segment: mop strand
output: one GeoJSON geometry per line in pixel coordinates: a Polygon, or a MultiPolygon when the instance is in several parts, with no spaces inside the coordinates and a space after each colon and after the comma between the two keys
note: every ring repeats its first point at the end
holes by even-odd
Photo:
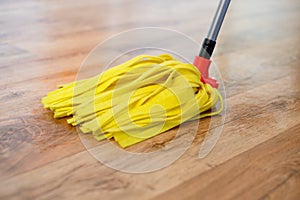
{"type": "Polygon", "coordinates": [[[115,140],[120,146],[124,148],[152,137],[179,125],[184,122],[218,114],[222,112],[223,108],[223,100],[218,90],[205,83],[201,82],[201,75],[197,68],[193,65],[188,63],[184,63],[167,54],[156,56],[142,55],[134,58],[118,66],[111,68],[92,78],[77,81],[60,86],[57,90],[50,92],[42,100],[43,105],[54,112],[54,118],[71,117],[66,121],[73,126],[79,126],[82,133],[93,133],[95,140],[111,139],[115,140]],[[220,105],[217,111],[212,111],[219,101],[220,105]]]}

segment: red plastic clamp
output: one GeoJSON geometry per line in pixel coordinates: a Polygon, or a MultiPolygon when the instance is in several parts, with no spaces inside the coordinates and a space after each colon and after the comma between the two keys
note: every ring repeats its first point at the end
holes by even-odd
{"type": "Polygon", "coordinates": [[[210,84],[213,88],[218,88],[219,84],[218,85],[217,80],[213,79],[214,78],[209,77],[209,69],[211,62],[211,60],[198,56],[196,56],[193,63],[195,67],[197,67],[201,74],[201,81],[204,83],[210,84]]]}

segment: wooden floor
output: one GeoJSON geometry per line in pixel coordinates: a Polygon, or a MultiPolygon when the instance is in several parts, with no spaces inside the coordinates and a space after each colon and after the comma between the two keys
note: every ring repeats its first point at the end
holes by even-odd
{"type": "MultiPolygon", "coordinates": [[[[209,118],[201,121],[202,125],[191,147],[173,164],[156,172],[140,174],[130,174],[114,170],[103,165],[87,152],[82,144],[75,128],[69,126],[64,119],[54,120],[50,111],[44,109],[40,101],[43,96],[60,84],[75,80],[76,74],[82,61],[95,46],[112,35],[133,28],[155,26],[172,29],[182,32],[200,42],[205,35],[218,1],[200,0],[181,1],[177,0],[152,1],[140,0],[112,1],[96,0],[78,1],[64,0],[40,1],[28,0],[4,1],[0,2],[0,178],[0,199],[171,199],[300,199],[300,11],[300,0],[275,1],[271,0],[254,0],[232,1],[230,8],[223,27],[213,59],[220,69],[226,89],[227,114],[221,136],[210,154],[201,160],[198,156],[199,148],[205,137],[209,118]]],[[[143,143],[159,148],[166,136],[143,143]]]]}

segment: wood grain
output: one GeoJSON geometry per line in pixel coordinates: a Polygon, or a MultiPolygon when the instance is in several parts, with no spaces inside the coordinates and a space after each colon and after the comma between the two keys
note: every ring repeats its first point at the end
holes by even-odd
{"type": "Polygon", "coordinates": [[[235,199],[240,198],[247,199],[251,199],[254,195],[262,200],[272,196],[280,189],[281,194],[276,194],[275,197],[284,199],[296,198],[300,193],[298,186],[300,175],[298,170],[299,164],[299,158],[300,146],[298,145],[300,140],[300,135],[295,133],[300,131],[300,126],[298,125],[283,132],[274,138],[263,143],[254,148],[235,157],[228,162],[222,164],[210,170],[209,172],[196,176],[159,196],[154,199],[175,199],[179,196],[183,199],[214,199],[235,199]],[[295,142],[290,142],[292,137],[295,142]]]}
{"type": "MultiPolygon", "coordinates": [[[[203,159],[199,159],[199,149],[209,131],[219,128],[220,124],[210,126],[212,119],[208,118],[191,123],[199,124],[199,129],[191,146],[174,164],[155,172],[142,174],[129,174],[111,169],[94,159],[86,150],[82,144],[75,128],[69,126],[64,119],[54,120],[51,112],[42,107],[40,100],[57,85],[75,80],[81,63],[95,46],[112,35],[132,28],[156,26],[178,30],[199,41],[205,36],[217,2],[200,0],[182,1],[178,0],[152,1],[141,0],[113,1],[103,1],[89,0],[82,2],[66,1],[0,1],[0,124],[0,199],[192,199],[300,199],[300,148],[300,67],[300,36],[299,12],[300,4],[298,0],[276,1],[269,0],[263,1],[253,0],[233,1],[220,36],[213,60],[220,71],[226,90],[226,117],[222,130],[222,134],[212,152],[203,159]]],[[[127,149],[132,152],[148,152],[163,148],[176,134],[177,128],[127,149]]],[[[169,38],[170,42],[176,43],[175,39],[169,38]]],[[[189,134],[187,123],[185,134],[189,134]]],[[[213,119],[222,119],[221,115],[213,119]]],[[[164,159],[162,154],[157,159],[164,159]]]]}

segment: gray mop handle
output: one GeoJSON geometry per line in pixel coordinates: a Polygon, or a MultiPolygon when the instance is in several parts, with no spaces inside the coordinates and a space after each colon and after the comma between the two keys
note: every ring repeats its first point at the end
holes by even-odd
{"type": "Polygon", "coordinates": [[[231,0],[220,0],[215,14],[213,19],[212,23],[208,32],[207,38],[213,41],[216,41],[221,27],[225,16],[231,0]]]}
{"type": "Polygon", "coordinates": [[[217,8],[216,12],[211,25],[207,36],[204,40],[202,44],[202,48],[200,50],[199,56],[208,59],[210,59],[214,50],[216,44],[216,40],[218,36],[220,29],[226,14],[228,8],[230,3],[230,0],[220,0],[219,4],[217,8]]]}

